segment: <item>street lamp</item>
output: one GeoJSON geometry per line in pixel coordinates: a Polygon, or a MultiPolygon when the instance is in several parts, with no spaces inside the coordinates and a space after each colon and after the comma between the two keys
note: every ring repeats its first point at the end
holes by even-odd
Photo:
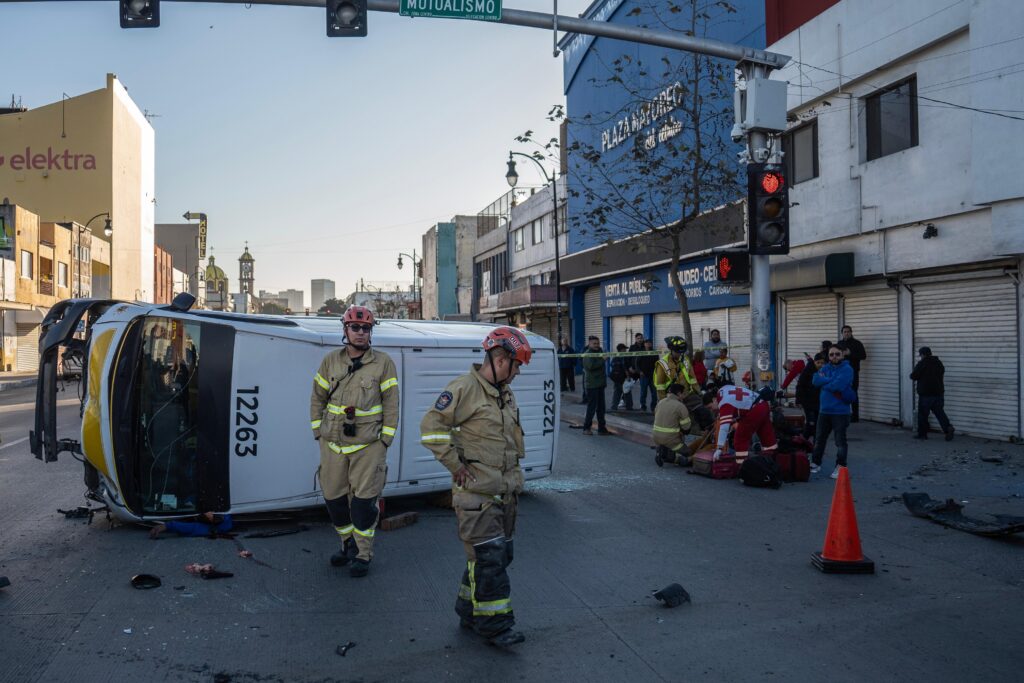
{"type": "Polygon", "coordinates": [[[416,251],[414,248],[412,255],[400,252],[397,261],[397,266],[400,271],[403,267],[403,256],[410,258],[412,260],[413,270],[413,300],[419,302],[420,310],[420,319],[423,319],[422,302],[422,290],[420,290],[420,297],[417,299],[417,282],[419,270],[422,260],[416,258],[416,251]]]}
{"type": "MultiPolygon", "coordinates": [[[[77,295],[81,297],[81,269],[82,263],[81,236],[83,232],[87,230],[90,224],[98,218],[105,215],[104,234],[110,240],[113,234],[111,217],[109,212],[101,212],[89,219],[84,225],[77,229],[78,252],[77,283],[77,295]]],[[[110,297],[113,298],[112,276],[113,278],[113,262],[114,258],[111,243],[110,260],[110,297]]]]}
{"type": "Polygon", "coordinates": [[[553,177],[549,175],[545,167],[533,156],[522,153],[510,151],[507,165],[506,180],[511,188],[515,188],[519,178],[513,156],[519,156],[529,159],[536,164],[546,181],[551,184],[554,208],[553,219],[554,231],[556,298],[556,311],[557,333],[556,344],[560,343],[563,335],[561,309],[561,291],[559,241],[560,237],[558,220],[557,171],[553,177]]]}

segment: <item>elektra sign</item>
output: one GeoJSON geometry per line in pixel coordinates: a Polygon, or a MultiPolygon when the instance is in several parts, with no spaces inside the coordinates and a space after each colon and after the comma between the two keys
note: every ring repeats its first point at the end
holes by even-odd
{"type": "Polygon", "coordinates": [[[6,165],[13,170],[36,170],[59,171],[96,170],[96,157],[91,154],[74,153],[67,149],[61,150],[55,150],[51,147],[47,147],[45,152],[35,151],[30,147],[26,147],[24,151],[7,156],[0,154],[0,169],[6,165]]]}
{"type": "MultiPolygon", "coordinates": [[[[628,275],[603,281],[601,285],[601,310],[603,316],[615,316],[678,311],[679,307],[669,276],[669,268],[662,268],[656,271],[628,275]]],[[[718,282],[713,258],[694,261],[679,265],[679,276],[691,311],[696,311],[747,305],[749,301],[747,294],[734,294],[731,286],[718,282]]]]}

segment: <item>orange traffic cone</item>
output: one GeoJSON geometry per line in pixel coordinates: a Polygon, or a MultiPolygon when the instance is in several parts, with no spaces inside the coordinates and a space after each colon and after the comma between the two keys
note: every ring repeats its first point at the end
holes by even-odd
{"type": "Polygon", "coordinates": [[[812,554],[812,562],[816,568],[825,573],[874,573],[874,562],[863,555],[859,535],[848,471],[847,467],[840,467],[830,512],[823,550],[812,554]]]}

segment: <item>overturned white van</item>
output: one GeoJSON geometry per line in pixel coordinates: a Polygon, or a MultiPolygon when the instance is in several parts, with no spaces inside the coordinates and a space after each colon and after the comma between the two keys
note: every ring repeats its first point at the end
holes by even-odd
{"type": "MultiPolygon", "coordinates": [[[[35,429],[30,436],[35,457],[52,462],[62,450],[84,455],[88,495],[107,503],[117,516],[134,520],[174,518],[209,511],[241,513],[309,507],[323,502],[315,476],[320,454],[309,427],[309,400],[314,374],[325,352],[344,343],[338,317],[241,315],[188,309],[187,301],[166,306],[80,298],[54,305],[43,324],[35,429]],[[60,354],[85,353],[81,437],[59,439],[56,433],[56,394],[60,354]]],[[[401,399],[400,427],[389,452],[385,497],[446,490],[451,476],[419,442],[419,421],[447,383],[484,357],[480,343],[492,326],[482,324],[387,319],[374,328],[373,346],[390,354],[397,366],[401,399]]],[[[557,450],[558,414],[557,365],[553,343],[541,336],[528,334],[535,355],[514,383],[525,434],[526,454],[521,463],[527,480],[550,475],[557,450]]]]}

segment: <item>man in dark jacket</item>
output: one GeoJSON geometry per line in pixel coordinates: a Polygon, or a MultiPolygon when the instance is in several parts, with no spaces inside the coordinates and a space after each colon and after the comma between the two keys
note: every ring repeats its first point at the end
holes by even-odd
{"type": "Polygon", "coordinates": [[[913,438],[926,440],[929,427],[929,414],[934,413],[945,436],[945,441],[953,440],[955,430],[944,411],[944,367],[942,363],[937,357],[933,356],[929,347],[921,347],[919,351],[920,359],[909,377],[917,383],[918,402],[917,433],[913,438]]]}
{"type": "Polygon", "coordinates": [[[611,433],[606,429],[605,414],[605,391],[607,382],[605,375],[605,362],[599,339],[595,336],[589,336],[588,341],[588,346],[584,352],[584,358],[582,359],[584,388],[587,394],[587,408],[583,428],[583,434],[588,435],[592,434],[591,426],[596,415],[598,426],[598,433],[603,435],[611,433]]]}
{"type": "Polygon", "coordinates": [[[803,410],[805,418],[802,434],[803,438],[810,438],[815,436],[820,403],[820,391],[814,387],[812,380],[815,373],[823,367],[826,358],[820,353],[816,353],[812,362],[807,362],[798,376],[795,392],[796,402],[803,410]]]}
{"type": "Polygon", "coordinates": [[[653,340],[646,339],[643,343],[641,351],[646,351],[650,355],[640,356],[636,357],[636,367],[640,374],[640,396],[641,410],[647,410],[647,398],[649,393],[651,410],[653,412],[657,401],[657,397],[653,387],[654,368],[657,361],[657,355],[653,353],[654,349],[653,340]]]}
{"type": "Polygon", "coordinates": [[[559,356],[560,382],[560,387],[562,392],[575,392],[575,367],[576,359],[565,356],[576,353],[569,344],[564,336],[560,340],[558,351],[559,356]]]}
{"type": "MultiPolygon", "coordinates": [[[[853,369],[854,375],[852,387],[857,392],[859,388],[859,374],[861,361],[866,359],[866,351],[864,345],[858,340],[853,337],[852,327],[846,324],[841,330],[842,338],[836,345],[843,351],[845,360],[848,361],[853,369]]],[[[852,413],[851,422],[859,422],[859,399],[851,405],[852,413]]]]}
{"type": "MultiPolygon", "coordinates": [[[[609,377],[613,383],[612,410],[633,410],[632,385],[629,392],[624,391],[624,384],[630,377],[632,367],[629,356],[617,356],[612,358],[609,377]]],[[[623,353],[627,351],[627,346],[620,342],[616,347],[617,353],[623,353]]]]}
{"type": "Polygon", "coordinates": [[[830,477],[837,480],[839,473],[839,468],[847,466],[847,430],[850,423],[851,413],[850,402],[845,400],[847,392],[852,389],[853,370],[848,361],[844,360],[842,350],[834,345],[828,350],[828,362],[812,376],[812,385],[820,389],[819,400],[819,411],[812,462],[810,467],[812,474],[820,471],[825,448],[830,433],[834,431],[837,450],[837,465],[830,477]]]}

